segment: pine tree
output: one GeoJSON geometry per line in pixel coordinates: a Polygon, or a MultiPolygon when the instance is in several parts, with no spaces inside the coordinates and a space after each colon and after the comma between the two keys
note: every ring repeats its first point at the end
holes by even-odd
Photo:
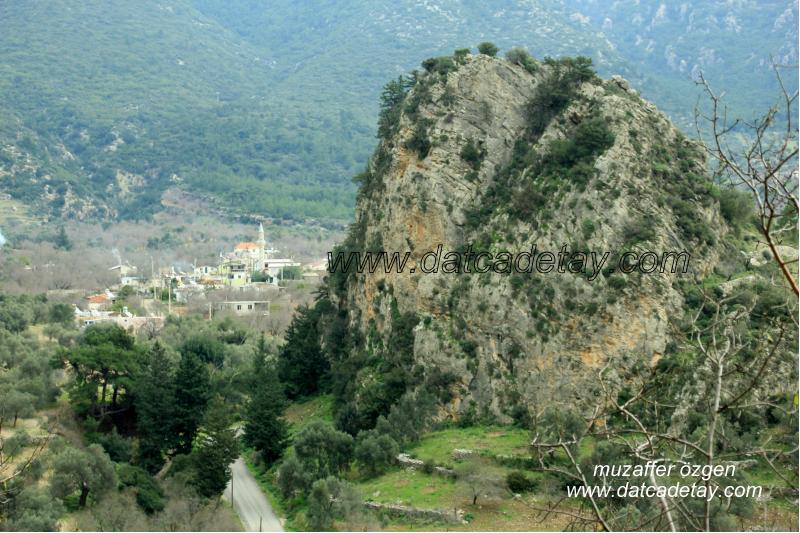
{"type": "Polygon", "coordinates": [[[175,409],[172,430],[176,440],[176,453],[187,453],[191,451],[193,442],[209,401],[210,379],[208,368],[197,355],[191,352],[187,352],[182,355],[181,361],[175,379],[175,409]]]}
{"type": "Polygon", "coordinates": [[[320,390],[322,378],[326,375],[329,370],[330,366],[320,346],[318,326],[319,317],[316,308],[300,307],[286,333],[286,341],[279,355],[278,368],[280,380],[285,384],[287,397],[293,398],[313,395],[320,390]]]}
{"type": "Polygon", "coordinates": [[[267,361],[267,346],[263,334],[257,346],[254,362],[253,380],[251,385],[250,398],[245,411],[244,440],[247,445],[252,447],[259,452],[265,461],[272,462],[280,458],[286,445],[288,436],[288,426],[283,417],[286,405],[286,401],[282,386],[278,379],[275,366],[267,361]]]}
{"type": "Polygon", "coordinates": [[[215,397],[210,404],[197,439],[197,446],[191,457],[195,473],[193,484],[200,495],[210,498],[221,495],[231,478],[230,464],[238,457],[239,451],[238,442],[236,438],[236,430],[230,427],[231,418],[229,410],[220,397],[215,397]]]}
{"type": "Polygon", "coordinates": [[[175,392],[171,366],[161,345],[157,341],[150,352],[146,369],[136,386],[136,397],[137,427],[139,438],[139,466],[152,473],[157,472],[164,464],[163,453],[175,445],[174,431],[171,425],[175,407],[175,392]]]}
{"type": "Polygon", "coordinates": [[[73,245],[67,234],[64,226],[62,225],[59,230],[54,239],[54,245],[57,249],[61,249],[67,251],[72,249],[73,245]]]}

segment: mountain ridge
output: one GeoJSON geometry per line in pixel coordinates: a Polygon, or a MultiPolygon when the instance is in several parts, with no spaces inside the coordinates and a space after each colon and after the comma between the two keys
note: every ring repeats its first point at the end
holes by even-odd
{"type": "Polygon", "coordinates": [[[356,188],[348,178],[362,169],[374,144],[377,95],[385,81],[411,71],[419,57],[449,54],[461,44],[490,40],[507,49],[520,44],[537,56],[588,55],[603,75],[622,74],[686,130],[690,130],[696,90],[690,78],[692,64],[702,65],[717,88],[731,86],[729,99],[743,116],[772,102],[774,84],[766,61],[771,52],[784,64],[797,60],[797,48],[786,38],[796,33],[796,6],[773,1],[757,9],[747,3],[732,5],[711,0],[661,9],[659,2],[622,3],[609,11],[610,28],[597,5],[590,2],[507,2],[490,6],[468,2],[361,2],[321,6],[306,2],[278,2],[267,7],[255,1],[177,0],[133,4],[61,1],[52,4],[16,3],[0,6],[0,14],[8,30],[1,36],[0,177],[4,190],[51,216],[112,219],[145,217],[159,209],[160,193],[174,185],[215,198],[234,215],[343,222],[351,218],[356,188]],[[703,43],[680,29],[691,18],[706,37],[703,43]],[[758,29],[758,37],[747,35],[747,23],[758,29]],[[741,55],[745,49],[753,50],[753,62],[741,55]]]}

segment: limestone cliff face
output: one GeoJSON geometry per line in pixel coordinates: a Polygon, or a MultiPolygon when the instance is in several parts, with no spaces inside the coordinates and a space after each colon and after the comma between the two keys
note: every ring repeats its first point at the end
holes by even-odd
{"type": "Polygon", "coordinates": [[[397,108],[402,110],[390,136],[383,138],[369,169],[370,183],[361,190],[351,246],[413,253],[404,273],[365,273],[351,276],[336,294],[339,305],[347,309],[349,322],[371,342],[388,339],[393,327],[393,315],[414,313],[419,320],[413,330],[413,364],[427,370],[435,368],[454,378],[446,384],[451,393],[442,414],[456,416],[471,404],[505,418],[519,402],[533,411],[552,402],[573,402],[580,395],[594,394],[593,377],[603,365],[622,366],[651,363],[663,353],[683,299],[678,282],[706,272],[716,256],[716,245],[725,230],[697,147],[684,138],[653,105],[640,99],[621,78],[604,81],[594,78],[573,84],[568,103],[557,108],[541,128],[532,132],[542,91],[553,92],[553,79],[567,67],[554,63],[523,66],[481,55],[466,57],[456,68],[421,75],[397,108]],[[612,271],[614,257],[609,258],[604,272],[590,281],[586,275],[565,273],[483,274],[422,273],[417,267],[422,255],[442,244],[444,251],[460,250],[470,243],[491,253],[528,251],[534,243],[539,251],[579,250],[603,252],[687,250],[691,255],[689,274],[626,274],[612,271]],[[590,121],[611,136],[601,153],[578,157],[583,137],[590,121]],[[429,143],[419,149],[420,136],[429,143]],[[567,155],[552,156],[559,149],[567,155]]]}

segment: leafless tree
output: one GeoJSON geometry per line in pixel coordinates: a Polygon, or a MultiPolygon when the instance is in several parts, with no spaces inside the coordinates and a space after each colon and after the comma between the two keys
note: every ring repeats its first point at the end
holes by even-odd
{"type": "Polygon", "coordinates": [[[778,64],[772,64],[781,93],[780,101],[755,120],[730,119],[721,94],[717,94],[702,75],[698,81],[710,102],[710,111],[704,113],[698,106],[695,110],[695,121],[700,139],[710,138],[704,145],[715,166],[718,177],[726,179],[735,187],[750,191],[755,201],[758,226],[765,243],[784,277],[796,295],[800,294],[796,276],[789,265],[798,262],[798,257],[784,257],[784,252],[779,247],[781,234],[794,231],[798,215],[798,131],[794,121],[798,92],[789,93],[783,81],[778,64]]]}
{"type": "MultiPolygon", "coordinates": [[[[780,411],[788,418],[796,417],[795,410],[776,399],[794,395],[796,379],[796,325],[793,308],[772,309],[781,319],[753,315],[755,303],[743,303],[735,296],[719,299],[703,292],[702,304],[683,326],[685,350],[692,350],[698,362],[679,376],[659,375],[655,367],[643,367],[640,371],[628,372],[607,364],[597,374],[598,390],[597,405],[583,417],[574,411],[547,417],[540,416],[532,436],[531,448],[538,470],[556,475],[574,485],[595,486],[612,486],[624,480],[591,470],[595,464],[612,463],[681,465],[734,465],[741,466],[758,460],[761,465],[772,470],[785,485],[778,491],[796,491],[798,477],[796,455],[796,433],[786,427],[786,442],[774,442],[773,436],[762,435],[749,442],[741,442],[726,416],[745,413],[762,418],[767,410],[780,411]],[[588,447],[595,450],[593,457],[581,457],[579,451],[588,447]],[[690,420],[698,415],[703,418],[702,425],[690,420]],[[673,394],[664,395],[664,385],[672,388],[673,394]],[[754,328],[753,320],[769,322],[754,328]]],[[[569,518],[571,528],[614,530],[711,530],[729,509],[730,504],[692,501],[664,496],[655,497],[648,509],[619,503],[612,505],[595,495],[589,494],[581,499],[563,499],[548,506],[535,507],[545,517],[556,513],[569,518]]],[[[711,488],[735,483],[733,479],[698,477],[693,482],[711,488]]],[[[660,481],[651,470],[636,482],[658,487],[660,481]]]]}

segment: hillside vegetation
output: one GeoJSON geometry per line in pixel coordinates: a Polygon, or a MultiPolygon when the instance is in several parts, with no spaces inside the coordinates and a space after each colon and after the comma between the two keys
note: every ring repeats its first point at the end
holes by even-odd
{"type": "MultiPolygon", "coordinates": [[[[257,1],[182,0],[130,2],[60,0],[48,3],[14,2],[0,6],[3,29],[0,35],[0,181],[4,191],[48,213],[70,217],[140,218],[160,209],[159,196],[168,186],[180,186],[198,195],[210,197],[234,214],[344,222],[351,216],[356,189],[348,178],[362,169],[373,146],[378,94],[384,82],[414,67],[414,57],[450,53],[459,45],[491,39],[504,49],[521,44],[537,56],[583,55],[591,57],[601,74],[621,73],[688,131],[697,92],[690,77],[702,69],[717,86],[728,89],[734,109],[746,114],[771,102],[775,87],[769,75],[770,54],[783,65],[797,61],[797,9],[791,2],[772,2],[758,6],[712,1],[670,6],[654,1],[616,4],[606,18],[592,2],[511,2],[499,8],[471,2],[441,3],[347,1],[333,4],[281,1],[267,5],[257,1]]],[[[786,82],[796,87],[796,77],[786,82]]]]}
{"type": "MultiPolygon", "coordinates": [[[[796,439],[796,294],[774,255],[764,247],[749,196],[714,181],[706,168],[702,144],[687,138],[622,78],[600,79],[587,57],[539,60],[519,50],[500,60],[492,43],[483,43],[477,55],[463,51],[422,61],[422,71],[388,82],[382,95],[378,145],[366,171],[360,174],[356,219],[339,251],[410,250],[409,264],[420,267],[427,252],[439,247],[464,254],[467,248],[496,258],[536,247],[536,257],[563,247],[568,258],[604,249],[613,257],[633,253],[634,269],[614,259],[595,273],[568,268],[548,273],[476,268],[339,271],[331,275],[313,307],[299,309],[278,354],[278,371],[289,398],[297,402],[321,392],[332,395],[330,414],[292,430],[293,442],[279,465],[266,461],[266,483],[282,494],[280,504],[296,527],[315,529],[371,529],[376,518],[403,529],[421,522],[443,528],[530,529],[535,519],[554,529],[603,530],[652,529],[701,530],[767,528],[796,519],[789,507],[798,473],[793,443],[796,439]],[[707,493],[650,496],[574,494],[576,488],[625,485],[650,487],[699,486],[707,493]],[[607,474],[596,466],[646,464],[724,468],[711,479],[697,473],[607,474]],[[690,252],[692,264],[682,271],[644,269],[646,250],[690,252]],[[746,496],[721,493],[740,489],[750,491],[746,496]]],[[[778,246],[792,259],[797,211],[788,199],[776,224],[782,228],[778,246]]],[[[288,412],[315,412],[325,399],[288,412]]]]}

